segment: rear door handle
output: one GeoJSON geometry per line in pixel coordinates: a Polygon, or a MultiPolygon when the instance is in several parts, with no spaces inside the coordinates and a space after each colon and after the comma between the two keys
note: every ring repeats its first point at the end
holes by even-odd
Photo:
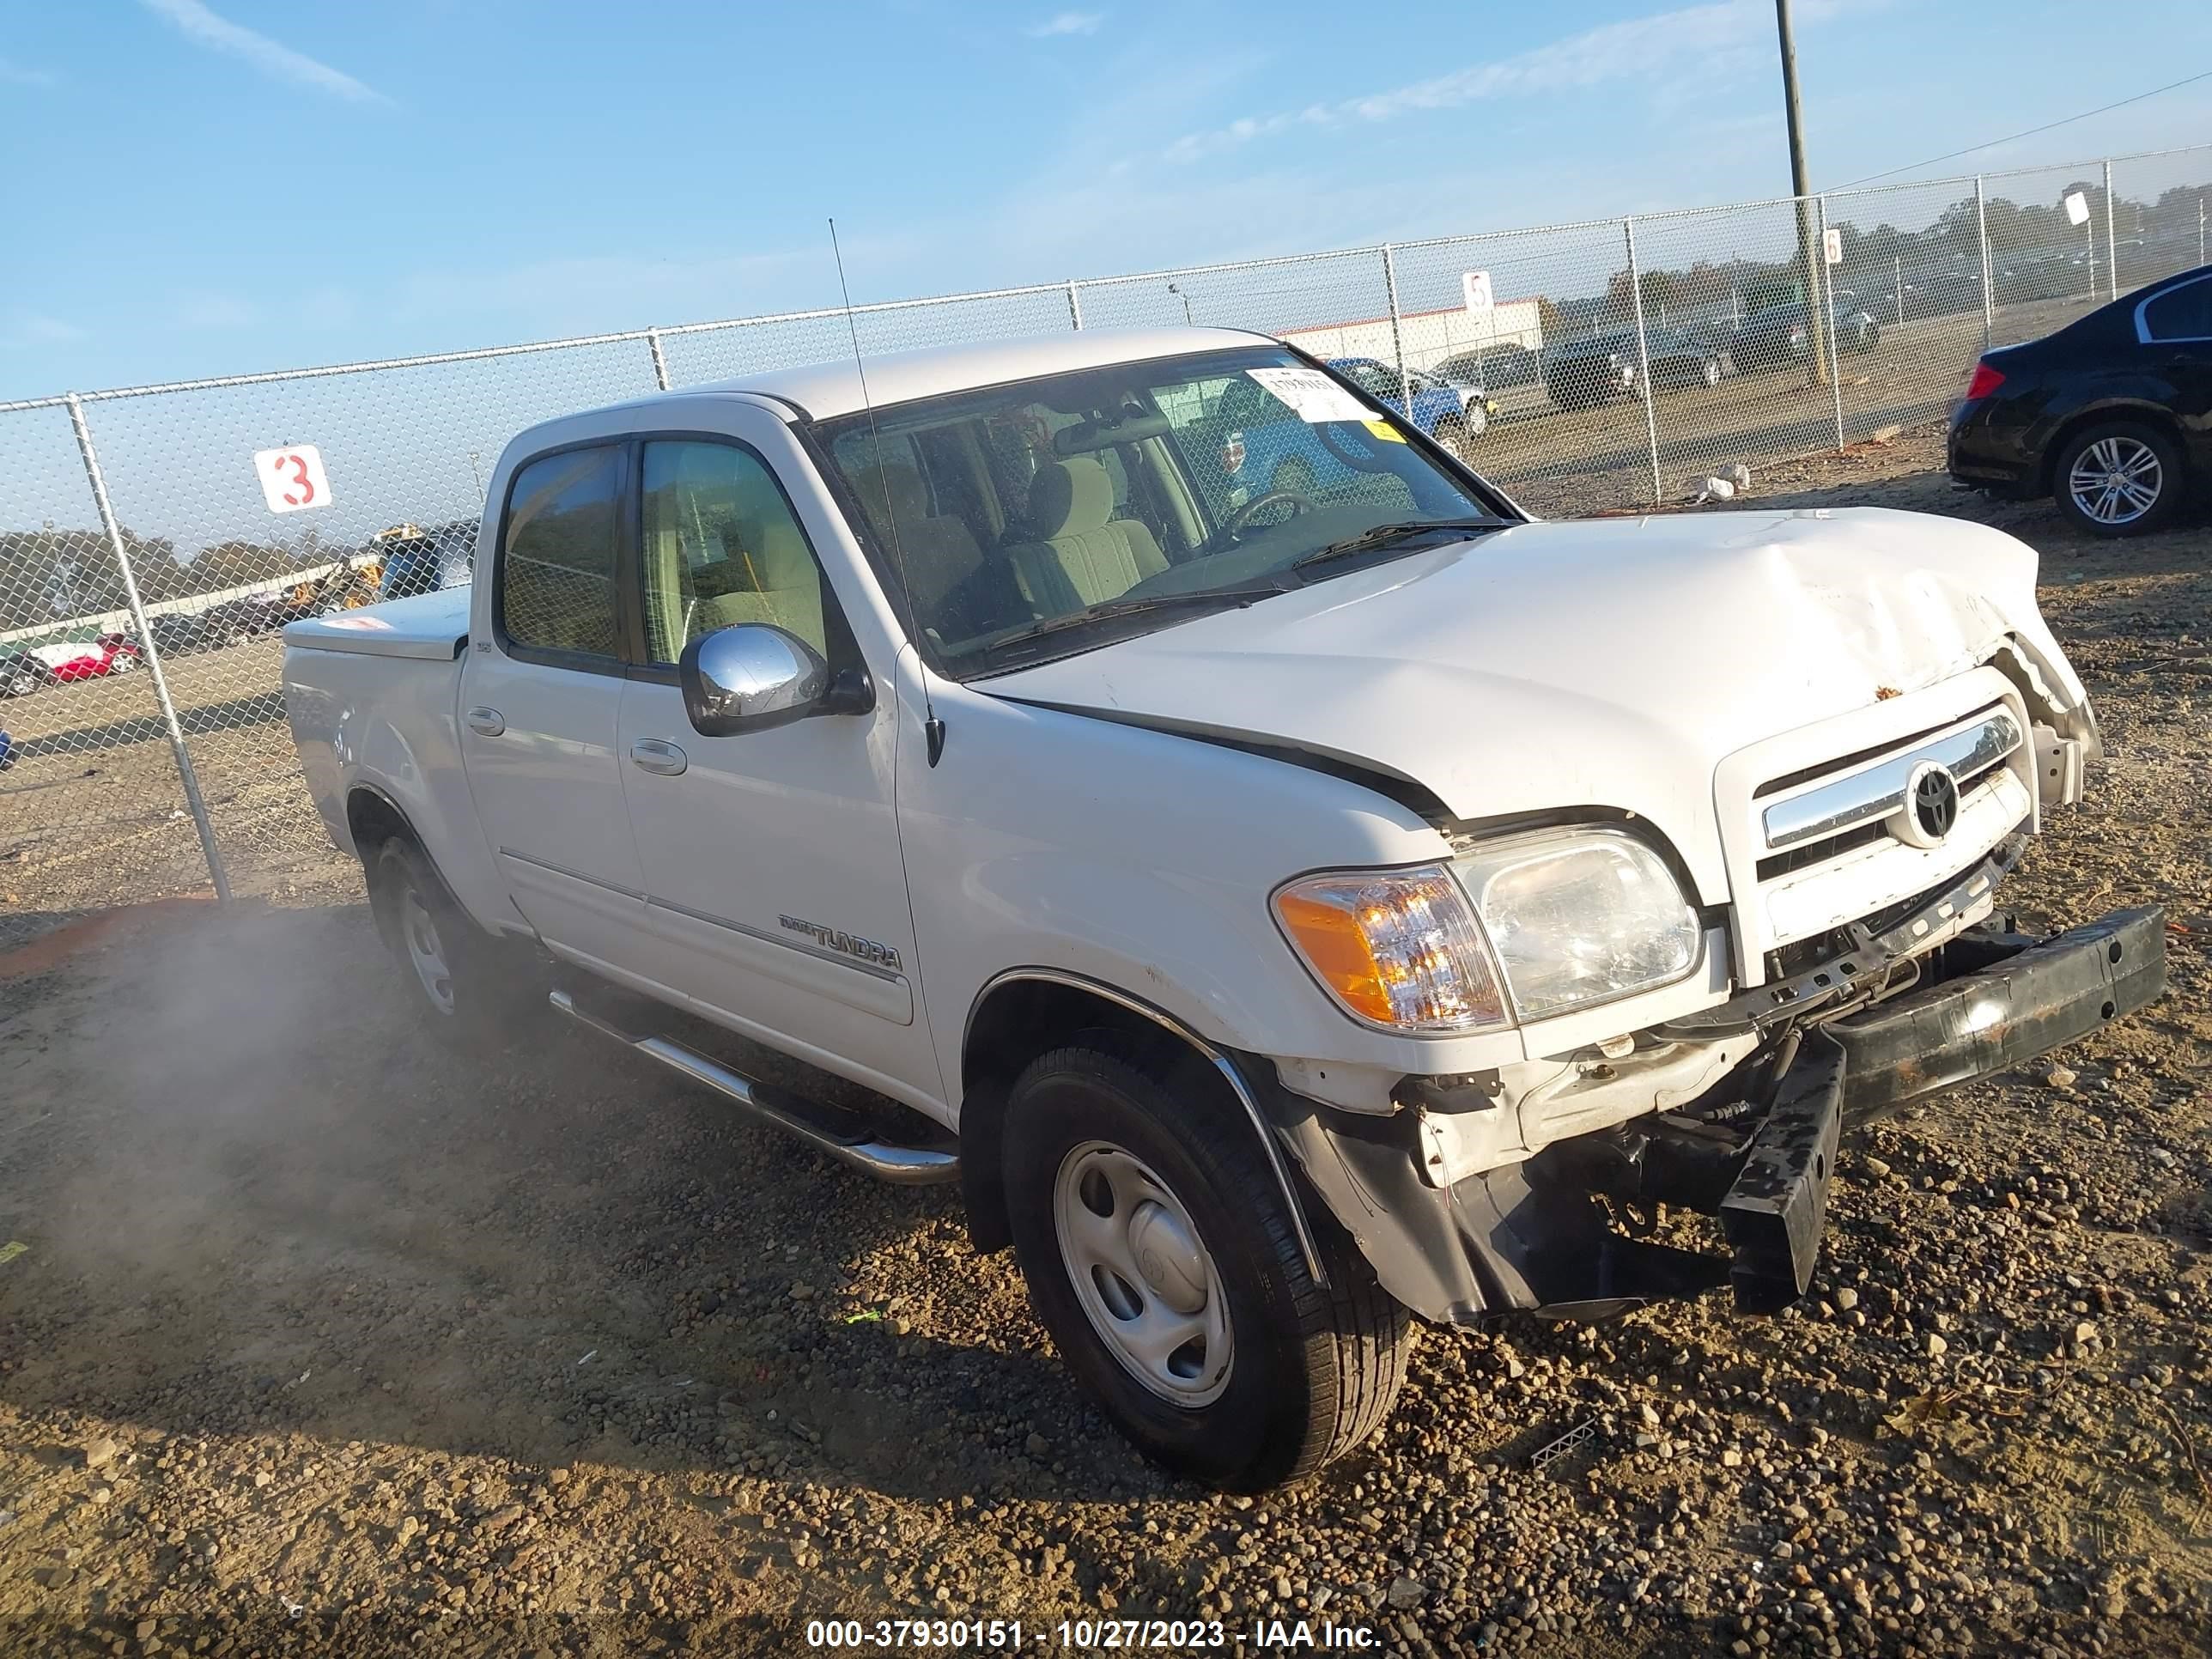
{"type": "Polygon", "coordinates": [[[683,774],[688,768],[688,758],[684,750],[673,743],[654,738],[641,738],[632,742],[629,751],[633,763],[646,771],[660,775],[672,776],[683,774]]]}
{"type": "Polygon", "coordinates": [[[495,737],[502,734],[506,729],[503,717],[499,711],[485,707],[475,707],[467,710],[465,718],[471,729],[480,734],[489,737],[495,737]]]}

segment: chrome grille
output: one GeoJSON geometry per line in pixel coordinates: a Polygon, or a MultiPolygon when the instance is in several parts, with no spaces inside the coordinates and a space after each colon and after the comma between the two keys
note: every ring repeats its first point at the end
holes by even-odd
{"type": "Polygon", "coordinates": [[[1964,724],[1765,807],[1761,822],[1766,848],[1777,853],[1889,819],[1905,811],[1912,776],[1924,765],[1942,766],[1964,787],[2010,756],[2022,741],[2019,726],[2011,713],[1999,708],[1971,718],[1964,724]]]}

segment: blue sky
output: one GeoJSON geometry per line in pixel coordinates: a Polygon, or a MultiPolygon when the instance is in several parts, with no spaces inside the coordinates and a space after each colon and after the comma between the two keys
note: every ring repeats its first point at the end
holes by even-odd
{"type": "MultiPolygon", "coordinates": [[[[835,301],[823,216],[838,216],[856,299],[884,298],[1767,196],[1787,191],[1771,4],[1322,4],[855,0],[843,5],[524,3],[520,0],[383,0],[373,6],[222,0],[85,0],[0,16],[0,143],[9,254],[0,283],[0,398],[610,330],[835,301]]],[[[2128,38],[2156,52],[2069,52],[2087,15],[2075,0],[1799,0],[1799,43],[1815,187],[1832,186],[2212,68],[2212,9],[2198,0],[2132,0],[2128,38]]],[[[2212,81],[1937,170],[1948,173],[2212,139],[2212,81]]]]}

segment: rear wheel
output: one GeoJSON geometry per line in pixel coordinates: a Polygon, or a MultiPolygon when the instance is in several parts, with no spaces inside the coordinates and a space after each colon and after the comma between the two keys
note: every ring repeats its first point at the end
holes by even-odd
{"type": "Polygon", "coordinates": [[[1144,1453],[1180,1474],[1231,1489],[1258,1490],[1302,1478],[1368,1437],[1386,1418],[1401,1382],[1412,1336],[1406,1310],[1381,1289],[1364,1257],[1331,1226],[1318,1241],[1328,1287],[1310,1278],[1272,1168],[1251,1123],[1218,1097],[1218,1078],[1193,1055],[1163,1058],[1099,1034],[1099,1045],[1064,1047],[1035,1060],[1016,1082],[1008,1102],[1004,1175],[1014,1244],[1036,1310],[1079,1382],[1144,1453]]]}
{"type": "Polygon", "coordinates": [[[2112,422],[2089,427],[2072,437],[2060,451],[2053,469],[2054,495],[2063,513],[2078,526],[2094,534],[2116,538],[2145,533],[2163,525],[2177,511],[2186,486],[2183,459],[2172,439],[2154,427],[2138,422],[2112,422]]]}
{"type": "Polygon", "coordinates": [[[0,678],[0,692],[10,697],[27,696],[40,689],[46,682],[38,670],[28,662],[19,662],[9,665],[4,671],[4,678],[0,678]]]}
{"type": "Polygon", "coordinates": [[[1466,446],[1467,429],[1461,417],[1448,416],[1437,421],[1431,434],[1435,441],[1443,447],[1455,453],[1462,453],[1466,446]]]}
{"type": "Polygon", "coordinates": [[[411,1003],[428,1030],[441,1042],[463,1048],[495,1049],[510,1045],[544,1006],[544,979],[523,951],[486,935],[453,898],[420,847],[404,835],[386,839],[365,862],[372,909],[380,933],[402,970],[411,1003]]]}

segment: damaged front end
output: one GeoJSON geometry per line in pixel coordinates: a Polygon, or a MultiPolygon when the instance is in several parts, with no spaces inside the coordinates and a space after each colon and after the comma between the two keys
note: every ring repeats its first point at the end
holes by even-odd
{"type": "Polygon", "coordinates": [[[1283,1143],[1395,1297],[1432,1322],[1468,1324],[1518,1310],[1564,1317],[1600,1318],[1647,1302],[1732,1285],[1740,1310],[1775,1312],[1804,1293],[1818,1256],[1839,1134],[1946,1088],[2007,1069],[2143,1006],[2165,984],[2163,911],[2154,906],[2123,910],[2048,939],[2027,937],[1986,915],[1994,885],[2019,849],[2008,843],[1973,872],[1896,914],[1842,929],[1792,960],[1791,971],[1723,1004],[1583,1057],[1575,1074],[1607,1084],[1641,1065],[1651,1070],[1662,1109],[1552,1141],[1531,1158],[1462,1173],[1452,1149],[1484,1138],[1467,1126],[1501,1109],[1493,1078],[1407,1078],[1389,1116],[1341,1112],[1274,1084],[1266,1103],[1283,1143]],[[1651,1237],[1660,1206],[1715,1217],[1720,1249],[1686,1250],[1651,1237]],[[1666,1082],[1719,1073],[1717,1082],[1668,1105],[1666,1082]]]}

